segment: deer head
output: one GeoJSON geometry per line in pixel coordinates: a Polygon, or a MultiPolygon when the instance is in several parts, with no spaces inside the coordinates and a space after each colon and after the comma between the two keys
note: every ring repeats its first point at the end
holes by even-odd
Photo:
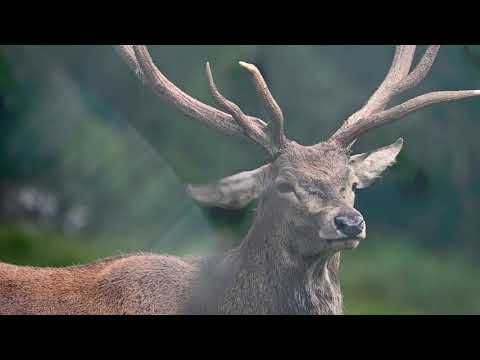
{"type": "Polygon", "coordinates": [[[284,116],[258,69],[253,65],[242,62],[240,64],[249,74],[269,116],[268,123],[255,117],[244,114],[240,107],[224,97],[216,87],[209,64],[206,65],[207,78],[213,96],[223,111],[218,110],[187,95],[170,82],[155,66],[145,46],[122,45],[115,47],[137,76],[151,86],[158,95],[187,115],[226,134],[246,138],[261,147],[270,158],[270,162],[262,167],[225,178],[213,184],[203,185],[188,185],[187,190],[194,199],[203,205],[230,208],[242,208],[253,200],[259,198],[258,214],[274,214],[277,220],[275,224],[282,224],[291,231],[303,236],[289,236],[291,243],[285,245],[304,256],[334,253],[347,248],[355,248],[366,235],[366,225],[362,214],[354,208],[355,190],[368,187],[394,162],[404,143],[401,138],[392,144],[367,153],[352,155],[351,148],[356,139],[368,131],[401,118],[428,105],[480,95],[480,90],[431,92],[411,99],[393,107],[387,108],[394,97],[414,87],[426,77],[439,50],[439,46],[430,46],[416,66],[411,70],[416,46],[397,46],[392,64],[383,82],[361,109],[351,115],[335,133],[326,140],[312,146],[303,146],[287,138],[284,133],[284,116]]]}

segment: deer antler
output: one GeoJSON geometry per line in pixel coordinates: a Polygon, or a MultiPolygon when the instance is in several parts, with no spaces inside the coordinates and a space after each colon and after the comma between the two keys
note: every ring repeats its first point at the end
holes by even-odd
{"type": "Polygon", "coordinates": [[[416,46],[398,45],[396,49],[393,61],[389,71],[381,85],[370,98],[364,107],[350,116],[338,130],[330,137],[329,142],[345,147],[355,139],[369,130],[402,118],[408,114],[428,105],[471,97],[480,95],[480,90],[444,91],[433,92],[418,96],[386,110],[385,109],[388,104],[395,96],[416,86],[425,78],[434,62],[440,46],[434,45],[429,47],[413,71],[410,71],[416,46]]]}
{"type": "Polygon", "coordinates": [[[255,65],[240,61],[239,64],[247,70],[251,74],[258,94],[259,94],[263,101],[270,118],[273,129],[274,143],[280,148],[284,146],[287,140],[284,135],[284,119],[282,111],[272,95],[263,77],[258,69],[255,65]]]}
{"type": "Polygon", "coordinates": [[[273,159],[285,143],[285,138],[283,134],[283,115],[279,121],[278,114],[282,114],[280,109],[271,95],[265,82],[256,68],[252,65],[242,63],[249,71],[254,73],[256,84],[259,84],[258,90],[264,101],[268,102],[268,108],[273,110],[274,115],[272,121],[274,132],[273,136],[267,132],[267,124],[262,120],[252,116],[245,115],[237,105],[223,97],[217,89],[208,63],[206,69],[211,91],[216,100],[228,113],[223,112],[199,101],[190,96],[178,88],[161,73],[154,63],[146,47],[142,45],[118,45],[114,47],[130,68],[140,80],[149,84],[156,94],[179,109],[183,113],[210,127],[214,128],[227,135],[233,136],[246,137],[262,147],[273,159]]]}

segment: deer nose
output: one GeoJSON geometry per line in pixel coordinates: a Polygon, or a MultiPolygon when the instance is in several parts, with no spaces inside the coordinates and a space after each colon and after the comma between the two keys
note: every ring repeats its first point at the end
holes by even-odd
{"type": "Polygon", "coordinates": [[[353,237],[359,235],[364,229],[365,225],[364,220],[362,216],[358,214],[340,214],[334,218],[334,222],[337,229],[342,233],[349,237],[353,237]]]}

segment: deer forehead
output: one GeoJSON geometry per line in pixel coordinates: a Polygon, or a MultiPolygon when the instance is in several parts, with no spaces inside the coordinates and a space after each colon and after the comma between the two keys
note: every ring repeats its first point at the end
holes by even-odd
{"type": "Polygon", "coordinates": [[[345,150],[324,143],[314,146],[303,146],[296,144],[289,146],[285,152],[276,160],[275,165],[277,166],[279,175],[290,178],[294,178],[302,185],[308,187],[314,186],[320,184],[336,182],[343,183],[349,179],[350,171],[348,167],[348,157],[345,150]]]}

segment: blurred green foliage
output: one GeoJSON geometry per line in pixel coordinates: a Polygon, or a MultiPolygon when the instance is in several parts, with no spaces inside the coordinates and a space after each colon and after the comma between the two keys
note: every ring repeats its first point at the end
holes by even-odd
{"type": "Polygon", "coordinates": [[[82,242],[77,239],[71,239],[55,233],[44,232],[34,228],[27,228],[14,225],[4,225],[0,227],[0,247],[1,259],[18,265],[39,266],[58,266],[73,265],[95,260],[100,256],[105,256],[106,251],[102,252],[97,244],[88,243],[82,242]]]}
{"type": "MultiPolygon", "coordinates": [[[[180,254],[205,254],[226,249],[238,243],[250,226],[254,205],[240,212],[198,208],[184,192],[185,182],[202,183],[261,165],[266,160],[255,146],[224,137],[190,120],[163,103],[135,79],[110,46],[0,46],[0,180],[43,187],[89,209],[88,226],[79,233],[70,235],[54,229],[8,224],[0,226],[0,260],[21,264],[58,266],[80,263],[123,252],[142,250],[180,254]]],[[[479,162],[480,101],[466,100],[456,103],[436,105],[411,115],[408,119],[374,131],[360,140],[354,150],[360,153],[390,143],[402,136],[407,141],[397,163],[375,186],[358,194],[357,207],[367,219],[369,240],[355,251],[344,254],[342,276],[347,313],[480,313],[480,287],[476,281],[480,273],[478,223],[480,209],[479,162]]],[[[264,113],[248,77],[236,63],[241,60],[258,64],[285,114],[287,136],[303,144],[312,144],[328,137],[348,115],[360,107],[383,79],[393,56],[393,46],[150,46],[152,55],[166,75],[183,89],[200,100],[213,105],[203,72],[204,62],[210,60],[219,87],[223,93],[240,105],[246,113],[262,117],[264,113]]],[[[463,46],[444,46],[426,80],[410,96],[437,89],[451,90],[480,87],[480,68],[465,52],[463,46]]],[[[480,46],[471,46],[472,53],[480,53],[480,46]]]]}

